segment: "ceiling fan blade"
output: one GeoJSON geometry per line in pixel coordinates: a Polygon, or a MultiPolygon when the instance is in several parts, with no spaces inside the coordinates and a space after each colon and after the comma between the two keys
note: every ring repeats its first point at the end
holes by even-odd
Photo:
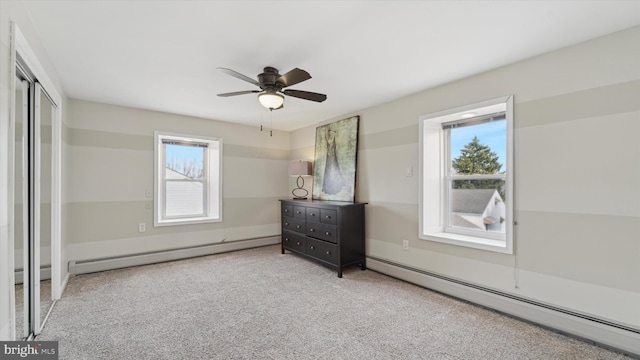
{"type": "Polygon", "coordinates": [[[297,90],[283,90],[285,91],[281,91],[286,95],[294,97],[317,102],[322,102],[326,100],[327,98],[328,97],[324,94],[310,92],[297,90]]]}
{"type": "Polygon", "coordinates": [[[217,96],[224,97],[228,97],[233,96],[246,94],[253,93],[258,93],[261,91],[259,90],[248,90],[246,91],[231,92],[227,93],[217,94],[217,96]]]}
{"type": "Polygon", "coordinates": [[[298,68],[294,68],[294,69],[282,75],[277,79],[276,78],[276,83],[281,83],[283,88],[294,85],[312,78],[311,77],[310,74],[304,70],[298,68]]]}
{"type": "Polygon", "coordinates": [[[230,69],[226,68],[218,67],[217,69],[229,75],[237,78],[255,85],[259,87],[261,86],[260,83],[253,79],[247,76],[230,69]]]}

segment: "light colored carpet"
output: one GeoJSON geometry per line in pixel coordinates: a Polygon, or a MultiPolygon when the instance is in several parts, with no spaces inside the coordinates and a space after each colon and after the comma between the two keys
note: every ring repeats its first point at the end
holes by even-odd
{"type": "Polygon", "coordinates": [[[622,355],[371,271],[362,271],[356,267],[346,270],[342,279],[338,279],[334,271],[291,254],[281,255],[279,245],[180,261],[71,277],[63,297],[56,304],[42,334],[36,339],[59,341],[60,359],[463,359],[628,359],[622,355]]]}

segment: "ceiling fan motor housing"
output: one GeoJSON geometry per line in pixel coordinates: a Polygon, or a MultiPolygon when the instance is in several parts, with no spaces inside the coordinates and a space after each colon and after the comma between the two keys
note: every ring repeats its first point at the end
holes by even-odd
{"type": "Polygon", "coordinates": [[[266,67],[263,69],[263,73],[258,75],[258,80],[261,85],[261,89],[265,90],[266,89],[274,89],[274,91],[278,91],[282,89],[282,84],[277,84],[276,81],[280,76],[278,69],[271,67],[266,67]]]}

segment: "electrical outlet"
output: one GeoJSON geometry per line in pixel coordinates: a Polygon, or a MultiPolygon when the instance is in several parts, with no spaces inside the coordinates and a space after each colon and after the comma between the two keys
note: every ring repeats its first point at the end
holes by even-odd
{"type": "Polygon", "coordinates": [[[151,209],[152,207],[152,202],[150,201],[146,201],[145,204],[145,209],[151,209]]]}
{"type": "Polygon", "coordinates": [[[151,198],[152,196],[152,191],[150,189],[146,189],[145,191],[145,195],[147,198],[151,198]]]}
{"type": "Polygon", "coordinates": [[[146,232],[146,224],[144,223],[139,223],[139,226],[138,231],[141,232],[139,233],[146,232]]]}
{"type": "Polygon", "coordinates": [[[412,177],[413,175],[413,168],[414,167],[411,166],[407,167],[405,175],[407,177],[412,177]]]}
{"type": "Polygon", "coordinates": [[[409,241],[407,240],[403,240],[403,250],[408,251],[409,249],[409,241]]]}

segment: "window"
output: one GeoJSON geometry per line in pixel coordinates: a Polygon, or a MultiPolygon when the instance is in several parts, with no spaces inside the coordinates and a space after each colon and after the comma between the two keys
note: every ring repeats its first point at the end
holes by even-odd
{"type": "Polygon", "coordinates": [[[421,164],[419,237],[423,239],[505,253],[512,253],[513,215],[513,132],[512,97],[511,96],[420,117],[421,164]]]}
{"type": "Polygon", "coordinates": [[[155,226],[159,226],[221,221],[221,168],[222,140],[219,139],[155,132],[155,213],[154,222],[155,226]]]}

